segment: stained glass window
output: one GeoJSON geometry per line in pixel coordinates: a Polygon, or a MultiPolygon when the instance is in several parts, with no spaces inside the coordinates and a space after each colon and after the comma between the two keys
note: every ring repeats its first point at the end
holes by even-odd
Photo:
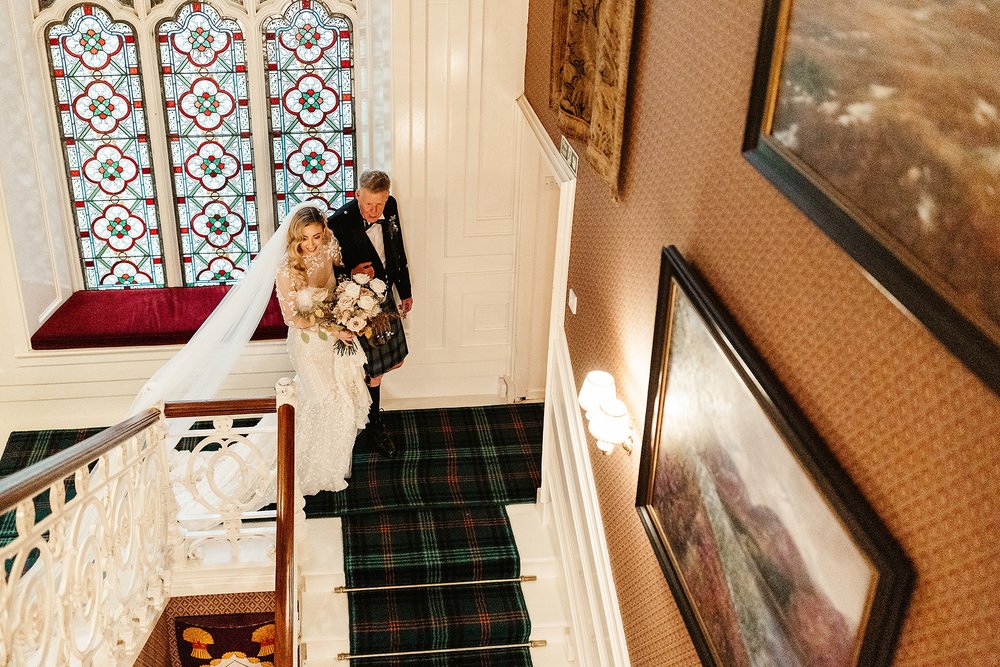
{"type": "Polygon", "coordinates": [[[163,88],[185,284],[190,286],[233,282],[248,266],[252,256],[259,250],[258,222],[254,188],[245,46],[242,31],[238,22],[222,18],[208,3],[194,2],[182,7],[174,20],[162,23],[158,32],[163,88]]]}
{"type": "Polygon", "coordinates": [[[65,21],[47,30],[48,48],[72,204],[86,287],[92,289],[135,287],[161,287],[165,285],[140,72],[134,31],[128,24],[115,22],[101,8],[85,5],[71,10],[65,21]]]}
{"type": "Polygon", "coordinates": [[[306,200],[318,200],[328,208],[335,209],[353,197],[355,185],[354,118],[352,95],[352,76],[353,62],[351,25],[345,16],[332,14],[320,3],[312,0],[300,0],[291,4],[282,18],[272,20],[265,24],[265,44],[268,75],[274,176],[278,218],[282,218],[293,205],[306,200]]]}

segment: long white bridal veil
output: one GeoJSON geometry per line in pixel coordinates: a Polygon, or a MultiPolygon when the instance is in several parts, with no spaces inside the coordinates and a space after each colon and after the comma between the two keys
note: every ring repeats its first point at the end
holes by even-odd
{"type": "Polygon", "coordinates": [[[138,393],[129,410],[129,416],[137,414],[162,401],[206,400],[214,397],[244,351],[266,308],[274,287],[275,274],[287,247],[285,225],[299,209],[309,206],[317,207],[317,202],[303,202],[292,208],[241,278],[226,294],[219,304],[188,342],[149,379],[138,393]]]}

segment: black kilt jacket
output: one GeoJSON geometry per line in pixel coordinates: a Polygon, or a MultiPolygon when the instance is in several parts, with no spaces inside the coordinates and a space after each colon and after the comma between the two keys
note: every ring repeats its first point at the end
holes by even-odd
{"type": "MultiPolygon", "coordinates": [[[[383,264],[365,230],[365,223],[356,200],[352,200],[333,213],[327,221],[341,247],[344,267],[337,272],[346,275],[357,265],[366,262],[371,262],[377,276],[389,285],[389,295],[382,309],[392,313],[397,311],[390,289],[395,287],[401,299],[408,299],[412,296],[410,279],[396,201],[391,195],[387,200],[383,213],[384,218],[381,222],[386,260],[383,264]]],[[[373,347],[366,338],[361,338],[361,343],[368,359],[366,370],[369,376],[378,376],[404,360],[408,351],[401,321],[395,317],[392,322],[392,335],[386,344],[373,347]]]]}

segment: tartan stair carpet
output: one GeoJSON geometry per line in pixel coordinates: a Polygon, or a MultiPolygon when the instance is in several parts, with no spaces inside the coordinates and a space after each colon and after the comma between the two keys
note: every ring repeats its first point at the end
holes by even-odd
{"type": "Polygon", "coordinates": [[[530,622],[520,587],[517,583],[486,583],[457,586],[367,591],[349,593],[352,653],[358,655],[458,648],[470,648],[495,645],[523,644],[529,640],[530,622]]]}
{"type": "Polygon", "coordinates": [[[305,514],[311,518],[429,507],[463,507],[534,502],[540,479],[541,436],[543,404],[518,404],[465,408],[431,409],[383,412],[383,422],[401,453],[390,460],[371,451],[354,451],[352,477],[346,490],[338,493],[324,492],[306,498],[305,514]]]}
{"type": "MultiPolygon", "coordinates": [[[[103,428],[87,428],[32,431],[15,431],[11,433],[0,457],[0,479],[17,472],[100,432],[103,428]]],[[[11,510],[0,515],[0,546],[7,545],[16,538],[15,511],[11,510]]],[[[34,497],[35,515],[36,524],[50,514],[49,491],[45,490],[34,497]]],[[[67,501],[75,496],[74,479],[68,478],[64,482],[67,501]]],[[[5,565],[9,573],[10,562],[5,565]]],[[[25,567],[31,566],[29,561],[25,567]]]]}
{"type": "Polygon", "coordinates": [[[366,658],[351,660],[352,667],[530,667],[532,663],[528,649],[523,648],[499,649],[441,654],[424,654],[408,656],[396,656],[389,658],[366,658]]]}
{"type": "Polygon", "coordinates": [[[528,647],[531,625],[520,584],[520,562],[505,504],[534,502],[539,483],[543,405],[524,404],[470,408],[386,412],[383,418],[401,453],[391,460],[368,452],[355,452],[352,479],[347,491],[307,499],[306,516],[341,515],[350,631],[351,661],[355,667],[427,665],[431,666],[514,667],[532,665],[528,647]],[[434,654],[427,651],[476,649],[434,654]]]}
{"type": "Polygon", "coordinates": [[[356,588],[517,578],[520,574],[520,563],[508,517],[502,505],[461,509],[436,509],[348,516],[343,521],[346,584],[348,588],[356,588]]]}

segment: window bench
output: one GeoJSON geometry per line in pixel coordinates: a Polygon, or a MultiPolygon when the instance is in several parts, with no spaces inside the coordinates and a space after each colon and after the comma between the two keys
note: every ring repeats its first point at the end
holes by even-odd
{"type": "MultiPolygon", "coordinates": [[[[52,314],[30,339],[34,350],[56,350],[101,347],[121,347],[180,344],[186,343],[227,292],[230,286],[220,286],[113,290],[76,292],[52,314]]],[[[270,340],[283,339],[288,335],[275,295],[273,294],[252,340],[270,340]]]]}

